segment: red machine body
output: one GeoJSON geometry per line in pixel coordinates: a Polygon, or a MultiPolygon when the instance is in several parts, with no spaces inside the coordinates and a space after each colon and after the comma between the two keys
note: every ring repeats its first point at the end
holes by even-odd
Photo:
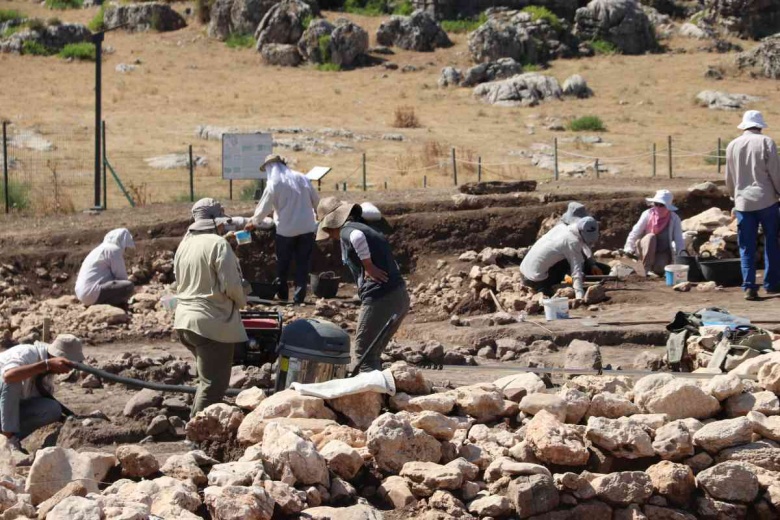
{"type": "Polygon", "coordinates": [[[277,348],[281,335],[283,320],[281,312],[277,311],[266,311],[249,310],[241,312],[241,319],[249,340],[235,348],[233,365],[261,366],[266,363],[273,363],[277,356],[277,348]]]}

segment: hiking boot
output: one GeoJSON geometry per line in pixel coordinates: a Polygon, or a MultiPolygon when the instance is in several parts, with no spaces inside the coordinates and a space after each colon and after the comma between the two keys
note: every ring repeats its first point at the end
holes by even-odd
{"type": "Polygon", "coordinates": [[[15,436],[7,437],[7,444],[9,448],[13,451],[20,453],[18,454],[28,455],[28,452],[22,448],[21,443],[19,438],[15,436]]]}
{"type": "Polygon", "coordinates": [[[754,288],[751,288],[746,291],[745,298],[745,300],[750,301],[755,301],[759,300],[758,290],[754,288]]]}

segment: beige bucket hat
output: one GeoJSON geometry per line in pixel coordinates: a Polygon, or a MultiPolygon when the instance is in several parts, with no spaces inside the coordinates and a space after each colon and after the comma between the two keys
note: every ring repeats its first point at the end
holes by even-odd
{"type": "Polygon", "coordinates": [[[272,163],[280,163],[285,165],[289,164],[286,158],[280,155],[276,154],[269,154],[265,159],[263,163],[259,169],[261,172],[265,172],[266,166],[272,163]]]}
{"type": "Polygon", "coordinates": [[[317,208],[317,216],[320,221],[316,239],[318,242],[329,238],[328,234],[324,229],[337,229],[342,227],[346,222],[356,204],[347,202],[340,201],[334,197],[328,197],[321,200],[317,208]]]}
{"type": "Polygon", "coordinates": [[[83,362],[85,358],[83,351],[83,346],[81,340],[70,334],[61,334],[47,347],[47,352],[53,357],[63,357],[74,362],[83,362]]]}

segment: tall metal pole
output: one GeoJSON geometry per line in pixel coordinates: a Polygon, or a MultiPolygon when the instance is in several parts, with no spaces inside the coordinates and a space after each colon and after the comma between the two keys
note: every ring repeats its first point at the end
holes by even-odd
{"type": "Polygon", "coordinates": [[[478,159],[478,166],[477,179],[478,183],[481,183],[482,181],[482,165],[481,156],[479,156],[478,159]]]}
{"type": "Polygon", "coordinates": [[[654,177],[656,176],[657,162],[657,147],[656,143],[653,143],[652,148],[652,176],[654,177]]]}
{"type": "Polygon", "coordinates": [[[559,176],[558,155],[558,141],[557,137],[555,138],[554,139],[554,178],[556,181],[559,180],[559,176]]]}
{"type": "Polygon", "coordinates": [[[188,149],[189,165],[189,177],[190,197],[190,201],[194,202],[195,193],[194,188],[194,165],[193,160],[192,145],[189,145],[188,149]]]}
{"type": "Polygon", "coordinates": [[[718,138],[717,149],[717,173],[720,174],[721,172],[721,152],[722,142],[720,137],[718,138]]]}
{"type": "Polygon", "coordinates": [[[595,175],[598,180],[600,178],[599,169],[599,160],[597,157],[595,160],[595,175]]]}
{"type": "Polygon", "coordinates": [[[366,155],[364,152],[362,155],[362,185],[363,191],[367,191],[367,181],[366,160],[366,155]]]}
{"type": "Polygon", "coordinates": [[[672,151],[672,136],[668,136],[668,168],[669,178],[671,179],[673,178],[673,174],[672,151]]]}
{"type": "Polygon", "coordinates": [[[102,43],[104,39],[104,32],[99,32],[92,35],[92,40],[95,45],[96,49],[95,84],[95,147],[94,170],[94,208],[98,209],[101,205],[101,133],[102,111],[102,93],[101,89],[102,79],[102,43]]]}
{"type": "Polygon", "coordinates": [[[8,160],[7,137],[7,121],[3,121],[2,124],[3,169],[3,182],[5,205],[5,213],[8,214],[10,210],[9,178],[8,171],[8,160]]]}
{"type": "Polygon", "coordinates": [[[106,128],[105,121],[101,121],[102,152],[102,181],[103,183],[102,188],[103,202],[102,207],[105,211],[107,208],[107,170],[106,166],[107,156],[106,151],[107,147],[106,138],[106,128]]]}
{"type": "Polygon", "coordinates": [[[453,171],[453,177],[454,185],[458,187],[458,177],[457,173],[456,154],[455,149],[454,146],[451,150],[452,163],[453,171]]]}

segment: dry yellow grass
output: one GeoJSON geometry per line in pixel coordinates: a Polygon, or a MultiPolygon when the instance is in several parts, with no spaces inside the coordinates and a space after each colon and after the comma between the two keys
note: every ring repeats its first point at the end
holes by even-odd
{"type": "MultiPolygon", "coordinates": [[[[356,150],[327,156],[284,151],[304,171],[315,165],[333,165],[334,171],[327,179],[329,189],[336,182],[360,183],[361,153],[368,154],[369,183],[378,187],[387,182],[391,188],[422,187],[423,168],[432,166],[428,186],[447,186],[451,184],[450,147],[456,147],[459,158],[473,163],[481,156],[485,179],[550,176],[513,152],[573,134],[546,130],[545,118],[569,119],[584,115],[599,115],[609,129],[603,136],[611,147],[562,145],[561,151],[599,156],[602,164],[619,166],[622,176],[650,175],[651,160],[647,156],[619,163],[608,159],[647,153],[654,141],[662,151],[670,134],[677,149],[705,153],[714,149],[718,137],[734,137],[740,114],[708,110],[694,105],[694,95],[706,88],[761,96],[755,107],[764,112],[770,124],[780,121],[778,82],[733,74],[716,83],[702,77],[709,64],[732,68],[733,56],[694,52],[699,42],[677,38],[668,43],[671,48],[689,51],[645,56],[611,56],[555,61],[547,72],[562,81],[575,72],[583,75],[596,94],[592,99],[551,102],[530,109],[486,106],[473,98],[471,89],[439,89],[436,82],[443,66],[469,67],[466,35],[451,35],[455,46],[432,53],[397,52],[388,61],[423,69],[417,72],[390,71],[380,66],[337,73],[321,72],[308,67],[289,69],[265,66],[258,53],[251,49],[233,50],[205,36],[205,29],[190,17],[188,28],[172,33],[129,34],[120,30],[107,35],[105,44],[116,49],[104,61],[104,112],[108,127],[108,154],[124,181],[139,187],[146,183],[150,202],[162,202],[187,193],[186,171],[150,171],[143,158],[186,150],[191,142],[197,155],[207,155],[211,165],[197,170],[196,192],[227,198],[227,183],[220,180],[220,143],[194,139],[194,127],[204,124],[252,129],[270,127],[343,128],[376,138],[351,144],[356,150]],[[422,127],[400,130],[393,128],[394,112],[399,105],[412,107],[422,127]],[[139,58],[142,63],[136,71],[124,75],[113,71],[117,63],[132,63],[139,58]],[[380,140],[382,133],[400,133],[407,138],[402,142],[380,140]],[[432,143],[444,150],[439,157],[425,149],[432,143]]],[[[58,58],[0,55],[0,114],[20,127],[35,127],[48,135],[79,130],[84,137],[75,148],[82,147],[86,158],[84,182],[89,182],[93,104],[93,63],[67,63],[58,58]]],[[[96,9],[52,13],[36,3],[2,1],[0,9],[15,9],[44,18],[55,15],[66,21],[87,22],[96,9]]],[[[705,165],[702,156],[676,158],[676,173],[694,178],[714,178],[715,167],[705,165]]],[[[349,15],[373,36],[381,19],[349,15]]],[[[459,180],[476,180],[476,165],[462,164],[459,180]]],[[[113,207],[124,203],[112,182],[108,193],[113,207]]],[[[666,158],[658,158],[659,175],[666,174],[666,158]]],[[[343,14],[325,13],[329,19],[343,14]]],[[[235,183],[235,195],[243,183],[235,183]]]]}

